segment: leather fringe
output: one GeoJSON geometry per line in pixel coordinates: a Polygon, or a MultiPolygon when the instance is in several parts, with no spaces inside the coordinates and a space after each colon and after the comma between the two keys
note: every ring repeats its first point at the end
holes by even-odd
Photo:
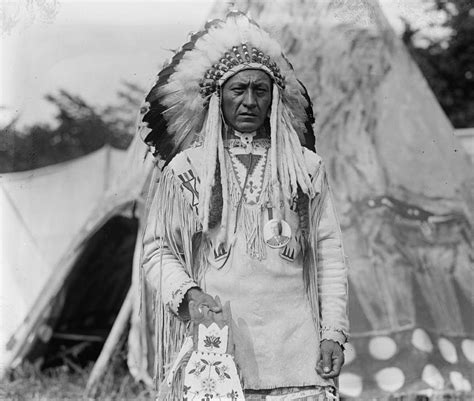
{"type": "MultiPolygon", "coordinates": [[[[156,196],[161,207],[158,212],[156,224],[162,225],[161,230],[164,234],[162,238],[155,239],[166,243],[173,254],[185,268],[190,277],[198,282],[199,266],[193,266],[193,238],[195,233],[201,230],[201,225],[195,212],[182,194],[182,190],[171,169],[165,169],[156,189],[156,196]],[[178,244],[173,228],[177,221],[181,236],[181,243],[178,244]]],[[[167,306],[162,303],[161,288],[155,299],[155,382],[156,389],[162,383],[168,370],[173,362],[176,355],[179,351],[187,333],[187,324],[171,313],[167,306]]],[[[165,400],[175,400],[182,399],[183,377],[179,371],[175,376],[173,383],[165,400]]]]}

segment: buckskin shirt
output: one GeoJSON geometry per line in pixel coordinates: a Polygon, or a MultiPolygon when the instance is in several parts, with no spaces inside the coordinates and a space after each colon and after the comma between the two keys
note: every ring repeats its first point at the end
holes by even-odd
{"type": "MultiPolygon", "coordinates": [[[[282,248],[272,248],[266,245],[262,236],[263,226],[271,219],[273,210],[269,174],[271,163],[270,140],[255,140],[251,157],[237,141],[225,141],[225,151],[229,177],[230,210],[226,232],[232,246],[221,254],[212,245],[218,241],[219,227],[209,230],[210,247],[194,251],[194,263],[201,263],[199,277],[192,278],[184,260],[179,256],[186,253],[200,227],[197,211],[199,200],[199,185],[206,156],[201,146],[185,150],[176,156],[166,168],[152,204],[144,239],[144,268],[148,282],[161,294],[163,303],[176,316],[187,289],[198,286],[213,296],[218,295],[223,303],[229,300],[233,318],[232,327],[236,361],[241,371],[243,386],[248,389],[269,389],[282,387],[324,386],[333,383],[320,378],[315,370],[320,340],[331,339],[342,344],[346,341],[347,327],[347,273],[340,232],[330,193],[326,194],[317,227],[317,244],[304,245],[308,239],[299,208],[306,204],[297,198],[288,204],[280,205],[293,234],[287,245],[282,248]],[[317,259],[316,279],[319,309],[319,328],[315,323],[303,278],[304,252],[310,252],[311,246],[315,248],[317,259]],[[194,222],[183,226],[183,219],[194,222]]],[[[321,196],[324,184],[324,166],[321,159],[316,153],[304,149],[302,154],[311,177],[316,196],[321,196]]],[[[307,221],[315,221],[309,215],[307,221]]]]}

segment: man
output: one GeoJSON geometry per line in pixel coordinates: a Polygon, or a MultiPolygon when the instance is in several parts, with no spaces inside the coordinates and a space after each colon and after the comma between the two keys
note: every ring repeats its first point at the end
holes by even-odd
{"type": "MultiPolygon", "coordinates": [[[[165,165],[153,198],[144,239],[143,267],[147,280],[157,290],[157,375],[160,380],[186,333],[185,320],[199,321],[204,313],[218,316],[222,312],[221,301],[230,304],[235,358],[240,369],[246,400],[263,399],[267,396],[292,394],[293,398],[320,399],[339,374],[344,359],[342,348],[347,338],[347,272],[339,229],[321,158],[309,149],[314,147],[313,120],[309,98],[277,42],[244,14],[233,12],[223,21],[218,20],[208,23],[203,31],[193,35],[160,73],[142,111],[141,136],[152,146],[165,165]],[[276,225],[281,228],[281,242],[264,234],[276,225]]],[[[181,399],[177,387],[173,399],[181,399]]]]}

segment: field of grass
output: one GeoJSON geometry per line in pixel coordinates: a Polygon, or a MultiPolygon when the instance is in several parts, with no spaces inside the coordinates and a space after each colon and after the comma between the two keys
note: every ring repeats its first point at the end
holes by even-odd
{"type": "MultiPolygon", "coordinates": [[[[125,364],[119,368],[115,367],[112,371],[106,373],[94,397],[85,396],[86,385],[92,366],[79,370],[71,370],[67,365],[39,372],[31,365],[25,365],[10,375],[7,379],[0,382],[0,401],[48,401],[81,400],[90,401],[94,400],[107,401],[125,400],[142,401],[150,401],[155,399],[155,395],[141,384],[135,382],[127,370],[125,364]]],[[[448,394],[431,397],[430,401],[474,401],[474,394],[448,394]]],[[[428,397],[406,396],[404,397],[388,397],[386,401],[427,401],[428,397]]]]}
{"type": "Polygon", "coordinates": [[[25,401],[100,400],[108,401],[117,400],[132,400],[143,401],[154,400],[154,395],[142,383],[136,383],[128,371],[124,359],[111,363],[111,369],[105,373],[93,397],[86,396],[85,391],[87,381],[92,368],[92,363],[84,368],[69,364],[41,371],[31,364],[25,364],[8,375],[5,379],[0,382],[0,400],[25,401]]]}

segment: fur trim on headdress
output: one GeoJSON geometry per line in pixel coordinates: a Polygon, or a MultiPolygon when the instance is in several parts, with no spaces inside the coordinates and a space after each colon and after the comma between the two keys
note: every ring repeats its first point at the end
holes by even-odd
{"type": "Polygon", "coordinates": [[[314,121],[310,99],[305,88],[297,79],[291,65],[284,56],[280,45],[255,23],[244,14],[239,12],[230,12],[224,20],[214,20],[206,24],[204,30],[192,35],[189,42],[180,49],[158,75],[158,79],[148,95],[141,111],[141,122],[139,126],[139,133],[144,141],[155,149],[155,155],[167,162],[180,151],[190,146],[193,142],[204,139],[199,136],[207,116],[211,98],[218,90],[223,81],[243,68],[259,68],[265,70],[279,87],[281,94],[281,100],[293,117],[293,126],[301,144],[314,150],[314,134],[311,126],[314,121]]]}
{"type": "MultiPolygon", "coordinates": [[[[199,215],[203,228],[203,232],[207,232],[209,228],[209,217],[211,209],[212,188],[215,184],[216,168],[216,162],[219,162],[220,179],[222,187],[222,194],[228,194],[228,182],[226,172],[223,141],[222,136],[222,119],[218,95],[214,93],[211,97],[207,119],[204,129],[205,134],[204,139],[203,152],[206,156],[206,161],[199,191],[201,194],[201,201],[199,205],[199,215]]],[[[228,202],[224,198],[223,205],[222,215],[227,217],[228,202]]],[[[226,219],[221,219],[221,232],[225,233],[225,229],[226,219]]]]}

